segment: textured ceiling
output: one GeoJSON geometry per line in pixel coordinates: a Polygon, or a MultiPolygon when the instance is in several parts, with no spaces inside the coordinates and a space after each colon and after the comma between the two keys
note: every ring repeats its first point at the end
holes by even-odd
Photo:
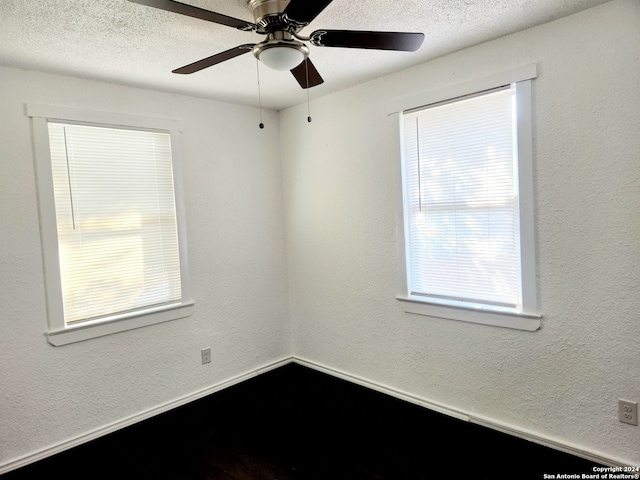
{"type": "MultiPolygon", "coordinates": [[[[241,44],[260,42],[263,36],[121,0],[0,0],[0,65],[32,69],[186,94],[247,105],[258,105],[256,61],[250,53],[190,75],[172,75],[171,70],[241,44]]],[[[311,58],[326,83],[308,90],[312,99],[428,60],[460,49],[577,12],[604,3],[608,0],[335,0],[300,34],[305,35],[320,28],[419,32],[426,34],[424,45],[415,53],[311,47],[311,58]]],[[[273,71],[261,65],[260,72],[262,104],[265,108],[280,109],[306,101],[307,92],[301,89],[290,73],[273,71]]],[[[245,0],[184,0],[185,3],[253,22],[245,0]]]]}

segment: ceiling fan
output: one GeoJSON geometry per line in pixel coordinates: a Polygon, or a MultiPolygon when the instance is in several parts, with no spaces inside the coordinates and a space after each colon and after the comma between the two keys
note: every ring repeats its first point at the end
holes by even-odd
{"type": "Polygon", "coordinates": [[[300,30],[310,24],[333,0],[246,0],[248,8],[253,12],[255,23],[235,18],[172,0],[128,0],[132,2],[228,26],[244,31],[254,32],[266,36],[264,42],[244,44],[184,66],[172,71],[178,74],[191,74],[251,51],[260,62],[275,70],[290,70],[301,87],[305,89],[319,85],[324,81],[309,58],[309,49],[304,42],[309,42],[316,47],[336,47],[404,51],[415,51],[421,46],[425,34],[392,32],[343,30],[315,30],[307,37],[299,35],[300,30]]]}

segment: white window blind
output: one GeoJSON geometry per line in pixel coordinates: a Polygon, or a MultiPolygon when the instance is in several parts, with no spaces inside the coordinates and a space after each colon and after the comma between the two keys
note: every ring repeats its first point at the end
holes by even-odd
{"type": "Polygon", "coordinates": [[[461,302],[476,306],[491,306],[521,311],[520,238],[517,157],[517,141],[515,88],[506,87],[483,94],[436,105],[403,114],[404,205],[408,295],[413,298],[422,298],[437,302],[461,302]]]}
{"type": "Polygon", "coordinates": [[[48,126],[57,229],[61,284],[65,324],[70,324],[172,303],[181,300],[181,276],[174,192],[170,134],[160,132],[64,123],[49,121],[48,126]]]}

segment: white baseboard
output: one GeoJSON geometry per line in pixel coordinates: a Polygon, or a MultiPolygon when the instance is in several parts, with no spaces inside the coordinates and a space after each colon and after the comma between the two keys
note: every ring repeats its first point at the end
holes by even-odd
{"type": "Polygon", "coordinates": [[[589,460],[612,467],[634,466],[606,455],[560,440],[549,437],[489,418],[463,412],[455,408],[402,391],[301,357],[294,356],[281,359],[201,390],[96,429],[24,456],[0,464],[0,475],[27,465],[103,436],[206,396],[293,362],[350,382],[464,421],[480,425],[589,460]]]}
{"type": "Polygon", "coordinates": [[[199,399],[242,382],[258,375],[288,364],[292,361],[290,356],[231,378],[222,382],[136,414],[114,422],[86,433],[55,444],[27,455],[11,460],[0,465],[0,475],[27,465],[72,448],[157,415],[199,399]]]}
{"type": "Polygon", "coordinates": [[[331,367],[300,357],[294,356],[293,362],[377,391],[399,399],[404,400],[452,417],[489,428],[579,457],[601,464],[612,467],[636,466],[598,452],[597,452],[534,432],[523,429],[517,426],[507,424],[491,418],[469,414],[452,407],[417,396],[331,367]]]}

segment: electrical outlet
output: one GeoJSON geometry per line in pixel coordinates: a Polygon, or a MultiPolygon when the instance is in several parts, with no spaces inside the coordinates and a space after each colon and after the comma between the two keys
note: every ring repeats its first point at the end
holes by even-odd
{"type": "Polygon", "coordinates": [[[633,402],[625,400],[619,399],[619,404],[618,415],[619,421],[625,423],[637,426],[638,424],[638,406],[637,402],[633,402]]]}
{"type": "Polygon", "coordinates": [[[206,348],[201,350],[201,356],[202,364],[210,363],[211,361],[211,351],[209,347],[206,348]]]}

